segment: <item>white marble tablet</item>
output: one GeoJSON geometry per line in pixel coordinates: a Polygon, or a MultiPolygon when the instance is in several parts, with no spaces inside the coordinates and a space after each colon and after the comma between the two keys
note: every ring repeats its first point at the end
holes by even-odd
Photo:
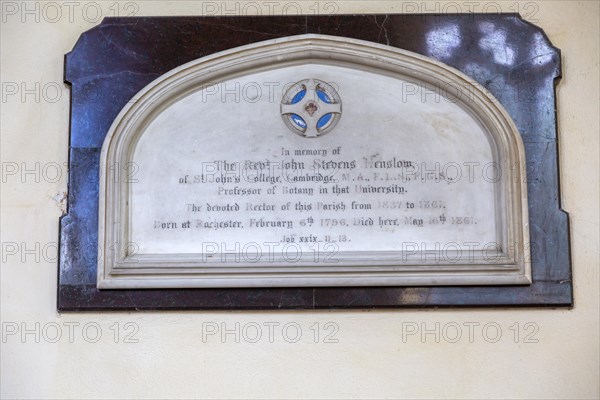
{"type": "Polygon", "coordinates": [[[136,100],[117,117],[105,141],[101,158],[99,288],[188,287],[349,286],[374,285],[530,284],[527,207],[524,149],[518,131],[502,107],[476,83],[452,68],[423,56],[368,42],[317,35],[304,35],[260,43],[220,53],[186,64],[156,80],[136,96],[136,100]]]}

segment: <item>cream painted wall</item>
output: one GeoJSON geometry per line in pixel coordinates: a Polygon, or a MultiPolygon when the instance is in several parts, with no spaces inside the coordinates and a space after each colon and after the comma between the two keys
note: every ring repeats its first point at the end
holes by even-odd
{"type": "MultiPolygon", "coordinates": [[[[599,5],[598,1],[452,2],[461,9],[519,11],[544,29],[563,54],[564,77],[558,89],[561,180],[563,207],[571,214],[575,309],[501,309],[296,312],[165,312],[57,314],[55,247],[62,194],[67,188],[65,164],[67,160],[69,106],[68,92],[62,83],[64,54],[71,50],[80,34],[98,23],[95,6],[73,1],[59,17],[51,7],[39,2],[39,23],[35,14],[23,14],[23,7],[35,10],[36,2],[2,3],[1,50],[1,78],[4,97],[1,104],[1,154],[4,171],[15,166],[34,170],[39,162],[40,182],[35,174],[6,176],[1,186],[3,262],[0,269],[1,309],[4,336],[1,345],[1,398],[103,398],[112,397],[321,398],[325,397],[454,398],[508,397],[513,398],[599,398],[599,92],[599,5]],[[33,89],[38,81],[43,95],[37,103],[35,95],[7,96],[13,82],[33,89]],[[239,344],[233,334],[202,337],[209,327],[233,329],[240,323],[239,344]],[[438,323],[440,337],[403,334],[409,326],[435,330],[438,323]],[[40,259],[23,251],[39,244],[40,259]],[[334,326],[336,343],[327,343],[324,337],[334,326]],[[262,328],[262,338],[251,344],[257,324],[262,328]],[[271,342],[268,333],[268,323],[278,323],[271,342]],[[291,343],[299,326],[303,335],[297,343],[291,343]],[[452,344],[457,324],[463,335],[452,344]],[[470,340],[468,323],[478,323],[470,340]],[[61,98],[55,101],[54,88],[61,87],[61,98]],[[314,333],[318,322],[320,336],[315,344],[314,333]],[[54,180],[57,163],[63,175],[54,180]],[[498,327],[502,335],[492,344],[498,327]],[[289,328],[284,336],[281,328],[290,322],[289,328]],[[94,343],[97,328],[103,335],[94,343]],[[7,246],[17,242],[17,253],[7,246]],[[19,329],[18,334],[8,335],[10,329],[19,329]],[[23,328],[33,332],[22,337],[23,328]],[[527,341],[524,334],[536,331],[527,341]],[[132,338],[125,336],[137,329],[132,338]]],[[[335,11],[344,12],[456,11],[443,2],[329,2],[297,1],[295,5],[306,13],[335,11]]],[[[128,2],[99,1],[104,16],[137,8],[137,15],[197,15],[203,11],[202,2],[128,2]]],[[[259,2],[265,12],[271,7],[281,13],[285,3],[259,2]]],[[[225,10],[221,1],[204,3],[204,11],[225,10]]],[[[226,9],[236,9],[232,1],[226,9]]]]}

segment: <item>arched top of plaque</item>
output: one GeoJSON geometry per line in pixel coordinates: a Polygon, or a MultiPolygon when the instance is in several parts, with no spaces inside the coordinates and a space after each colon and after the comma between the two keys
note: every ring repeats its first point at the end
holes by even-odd
{"type": "Polygon", "coordinates": [[[116,118],[106,137],[101,154],[98,284],[99,288],[423,285],[531,284],[524,147],[519,132],[505,110],[484,88],[462,73],[442,63],[408,51],[361,40],[310,34],[265,41],[213,54],[188,63],[161,76],[137,94],[116,118]],[[294,247],[298,257],[290,261],[289,247],[294,247]]]}

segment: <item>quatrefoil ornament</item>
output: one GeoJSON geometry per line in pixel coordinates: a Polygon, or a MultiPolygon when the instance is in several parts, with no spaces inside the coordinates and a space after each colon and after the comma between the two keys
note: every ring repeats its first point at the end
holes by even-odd
{"type": "Polygon", "coordinates": [[[334,88],[329,84],[323,81],[315,79],[305,79],[291,86],[284,94],[281,103],[281,115],[288,128],[301,136],[309,138],[315,138],[323,135],[331,131],[337,124],[341,118],[342,110],[342,103],[340,97],[334,88]]]}

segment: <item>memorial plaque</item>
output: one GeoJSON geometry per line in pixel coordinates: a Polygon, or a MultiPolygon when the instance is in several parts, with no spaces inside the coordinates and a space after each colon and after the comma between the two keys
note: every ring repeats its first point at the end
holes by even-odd
{"type": "Polygon", "coordinates": [[[434,60],[412,53],[362,41],[312,34],[267,41],[219,53],[186,64],[151,83],[116,120],[106,138],[101,156],[100,233],[104,251],[99,261],[99,287],[113,287],[341,286],[429,284],[530,284],[524,148],[519,132],[499,103],[472,79],[434,60]],[[131,173],[125,175],[119,166],[126,166],[131,173]]]}
{"type": "MultiPolygon", "coordinates": [[[[109,31],[140,51],[151,36],[166,35],[187,46],[161,47],[153,65],[112,58],[103,69],[128,71],[111,79],[88,79],[81,67],[84,53],[68,55],[68,81],[81,81],[73,97],[72,165],[80,168],[70,183],[70,199],[97,199],[97,224],[91,224],[76,202],[62,224],[60,309],[118,308],[213,308],[366,307],[410,305],[569,304],[570,279],[548,278],[552,267],[570,271],[563,230],[544,229],[544,240],[538,235],[540,225],[566,226],[558,208],[548,207],[539,182],[548,193],[558,187],[543,175],[557,169],[539,169],[542,160],[535,126],[553,127],[547,113],[523,115],[520,97],[528,75],[499,72],[509,60],[464,54],[462,59],[451,58],[454,47],[433,40],[455,23],[471,50],[476,42],[483,53],[495,50],[485,35],[510,29],[531,40],[529,51],[545,52],[534,68],[547,68],[547,78],[556,78],[556,61],[539,30],[514,17],[462,16],[453,22],[443,16],[391,16],[385,41],[375,34],[378,16],[309,17],[311,29],[296,31],[295,17],[261,18],[134,18],[136,25],[124,23],[133,19],[109,19],[77,46],[93,49],[109,31]],[[270,34],[229,37],[230,32],[247,32],[266,21],[281,21],[270,34]],[[508,85],[501,89],[486,78],[494,67],[508,85]],[[112,89],[118,89],[116,102],[104,97],[112,89]],[[94,252],[81,251],[86,244],[96,247],[94,252]],[[339,22],[340,31],[325,28],[339,22]],[[213,46],[201,41],[214,36],[213,46]],[[560,245],[551,251],[548,240],[560,245]],[[353,35],[355,26],[366,27],[353,35]]],[[[540,110],[553,108],[551,97],[534,98],[540,110]]],[[[553,89],[542,78],[538,93],[553,89]]]]}

